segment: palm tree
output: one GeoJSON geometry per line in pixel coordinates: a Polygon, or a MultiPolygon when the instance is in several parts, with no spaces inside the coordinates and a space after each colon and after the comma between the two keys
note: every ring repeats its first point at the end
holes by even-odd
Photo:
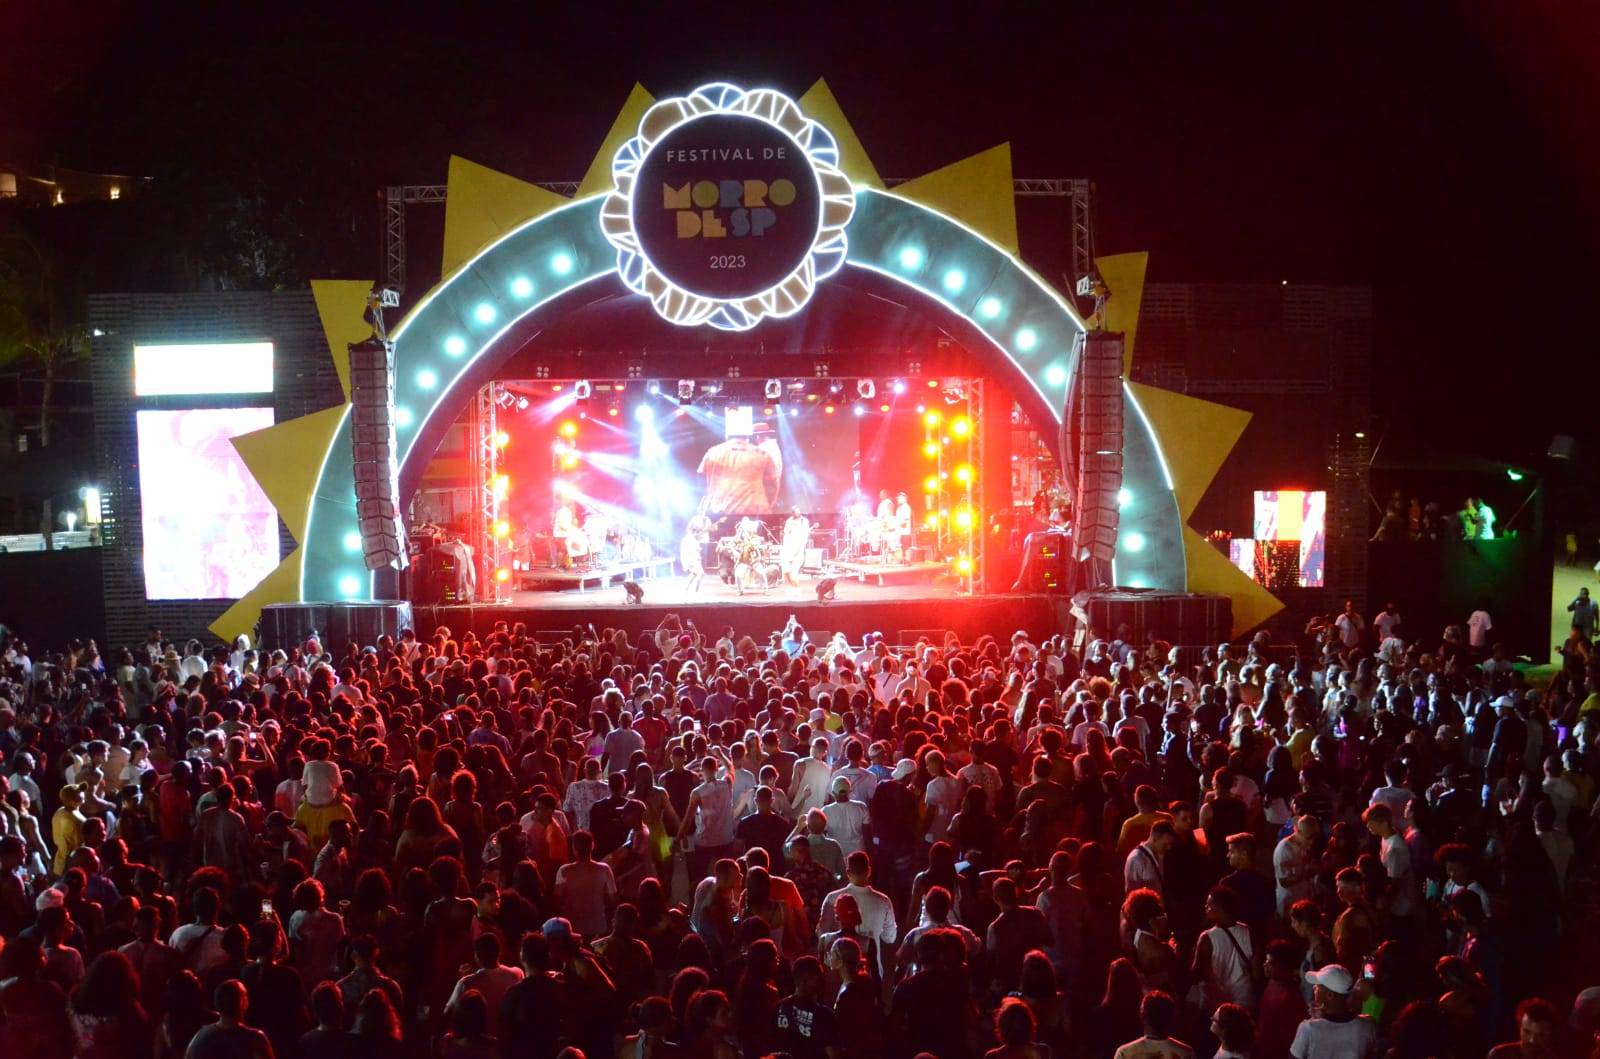
{"type": "Polygon", "coordinates": [[[0,365],[31,364],[43,372],[39,414],[39,446],[48,447],[50,435],[50,410],[55,379],[66,363],[86,357],[89,351],[89,333],[84,321],[83,302],[73,286],[64,280],[54,261],[34,242],[23,234],[0,239],[0,365]]]}

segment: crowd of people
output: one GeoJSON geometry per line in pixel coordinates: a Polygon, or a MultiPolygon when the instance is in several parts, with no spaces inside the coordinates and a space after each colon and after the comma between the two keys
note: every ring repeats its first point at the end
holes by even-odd
{"type": "Polygon", "coordinates": [[[1108,629],[1077,654],[1064,636],[923,640],[812,638],[795,622],[761,640],[670,618],[645,635],[577,627],[560,642],[537,642],[522,625],[276,650],[149,641],[105,657],[90,643],[39,656],[14,635],[5,643],[0,702],[0,1055],[31,1059],[399,1056],[525,1059],[876,1059],[1145,1059],[1155,1057],[1467,1059],[1599,1055],[1600,975],[1587,960],[1596,779],[1600,779],[1600,672],[1570,664],[1543,690],[1467,646],[1406,642],[1397,623],[1332,622],[1290,653],[1257,641],[1186,653],[1108,629]]]}

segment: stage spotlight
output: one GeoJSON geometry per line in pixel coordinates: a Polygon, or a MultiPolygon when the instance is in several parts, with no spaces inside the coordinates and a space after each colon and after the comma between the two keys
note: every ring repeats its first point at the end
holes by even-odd
{"type": "Polygon", "coordinates": [[[822,603],[836,598],[836,591],[837,579],[829,577],[819,581],[815,587],[817,602],[822,603]]]}
{"type": "Polygon", "coordinates": [[[923,453],[928,459],[936,458],[939,454],[940,448],[937,442],[931,440],[926,442],[923,447],[923,453]]]}
{"type": "Polygon", "coordinates": [[[592,382],[586,379],[580,379],[575,385],[575,395],[577,400],[581,402],[586,401],[591,397],[593,389],[592,382]]]}
{"type": "Polygon", "coordinates": [[[972,424],[970,418],[963,416],[959,416],[952,420],[950,428],[952,435],[959,438],[965,438],[971,432],[972,424]]]}
{"type": "Polygon", "coordinates": [[[962,556],[957,559],[955,566],[956,571],[959,575],[966,576],[971,575],[973,571],[973,560],[967,556],[962,556]]]}
{"type": "Polygon", "coordinates": [[[814,402],[819,399],[819,395],[815,393],[809,393],[805,395],[808,402],[814,402]]]}
{"type": "Polygon", "coordinates": [[[774,415],[775,409],[773,406],[769,405],[763,408],[763,415],[766,417],[770,417],[774,415]]]}
{"type": "Polygon", "coordinates": [[[608,407],[607,412],[608,416],[615,417],[620,414],[620,409],[615,405],[608,407]]]}
{"type": "Polygon", "coordinates": [[[829,383],[828,390],[829,394],[837,395],[843,392],[843,383],[836,381],[829,383]]]}
{"type": "Polygon", "coordinates": [[[942,395],[946,403],[952,405],[957,404],[965,400],[965,393],[959,384],[951,384],[944,389],[942,395]]]}
{"type": "Polygon", "coordinates": [[[510,532],[509,522],[505,520],[499,520],[494,523],[493,529],[493,533],[496,538],[504,539],[509,536],[510,532]]]}
{"type": "Polygon", "coordinates": [[[508,583],[511,577],[511,571],[507,568],[502,567],[495,570],[495,580],[500,583],[508,583]]]}
{"type": "Polygon", "coordinates": [[[871,379],[858,379],[856,382],[856,389],[858,396],[865,400],[872,400],[876,395],[876,390],[875,381],[871,379]]]}
{"type": "Polygon", "coordinates": [[[559,432],[562,437],[570,440],[576,437],[578,430],[578,426],[576,422],[572,420],[564,420],[560,425],[559,432]]]}
{"type": "Polygon", "coordinates": [[[824,405],[823,410],[825,414],[832,414],[837,410],[834,404],[830,402],[824,405]]]}
{"type": "Polygon", "coordinates": [[[637,582],[632,580],[628,580],[623,583],[623,588],[626,595],[625,603],[630,604],[642,604],[644,597],[643,587],[637,582]]]}
{"type": "Polygon", "coordinates": [[[680,379],[677,383],[677,400],[682,407],[693,403],[696,385],[695,381],[691,379],[680,379]]]}
{"type": "Polygon", "coordinates": [[[652,395],[660,395],[661,391],[659,383],[652,381],[647,388],[648,393],[652,395]]]}
{"type": "Polygon", "coordinates": [[[647,424],[653,422],[655,414],[652,408],[644,404],[639,404],[634,411],[634,418],[641,424],[647,424]]]}
{"type": "Polygon", "coordinates": [[[783,389],[781,381],[775,378],[772,378],[765,381],[763,394],[765,400],[769,403],[776,404],[781,402],[783,389]]]}
{"type": "Polygon", "coordinates": [[[963,463],[957,466],[954,473],[956,481],[962,484],[970,484],[973,478],[973,468],[968,464],[963,463]]]}
{"type": "Polygon", "coordinates": [[[924,491],[930,493],[934,493],[938,491],[939,485],[939,478],[933,474],[924,479],[924,491]]]}
{"type": "Polygon", "coordinates": [[[493,441],[496,448],[505,448],[509,443],[510,438],[508,433],[502,430],[495,433],[493,441]]]}
{"type": "Polygon", "coordinates": [[[502,390],[495,396],[495,403],[502,409],[509,409],[516,401],[516,396],[508,391],[502,390]]]}
{"type": "Polygon", "coordinates": [[[853,408],[854,414],[858,417],[864,416],[866,414],[867,410],[865,406],[857,403],[853,408]]]}
{"type": "Polygon", "coordinates": [[[902,380],[895,380],[891,386],[892,392],[896,395],[902,395],[907,391],[906,383],[902,380]]]}
{"type": "Polygon", "coordinates": [[[925,414],[924,421],[927,427],[933,428],[938,426],[942,421],[942,415],[936,410],[930,410],[925,414]]]}
{"type": "Polygon", "coordinates": [[[519,412],[524,412],[529,408],[530,403],[527,397],[518,397],[515,402],[515,409],[519,412]]]}

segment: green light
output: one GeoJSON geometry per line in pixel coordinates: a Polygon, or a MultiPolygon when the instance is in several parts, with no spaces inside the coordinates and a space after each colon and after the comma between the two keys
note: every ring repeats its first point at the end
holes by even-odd
{"type": "Polygon", "coordinates": [[[1508,478],[1512,481],[1520,481],[1524,479],[1524,474],[1512,468],[1508,468],[1506,472],[1508,478]]]}

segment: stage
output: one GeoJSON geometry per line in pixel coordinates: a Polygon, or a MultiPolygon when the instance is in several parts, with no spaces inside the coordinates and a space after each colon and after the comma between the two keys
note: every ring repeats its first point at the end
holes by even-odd
{"type": "Polygon", "coordinates": [[[512,591],[505,602],[414,607],[419,634],[428,635],[441,624],[458,634],[470,628],[482,635],[500,621],[524,623],[541,640],[560,639],[575,625],[621,628],[631,635],[653,630],[668,613],[692,620],[709,635],[729,626],[762,642],[794,615],[815,639],[841,631],[855,644],[868,632],[881,632],[892,643],[914,643],[919,635],[954,631],[967,643],[985,632],[1003,639],[1020,628],[1036,639],[1065,631],[1070,602],[1066,596],[1039,594],[962,594],[954,576],[912,584],[872,584],[838,576],[833,601],[817,602],[814,578],[806,578],[799,589],[784,586],[740,594],[714,577],[706,577],[698,591],[690,593],[683,575],[640,581],[644,602],[630,605],[621,584],[587,591],[512,591]]]}

